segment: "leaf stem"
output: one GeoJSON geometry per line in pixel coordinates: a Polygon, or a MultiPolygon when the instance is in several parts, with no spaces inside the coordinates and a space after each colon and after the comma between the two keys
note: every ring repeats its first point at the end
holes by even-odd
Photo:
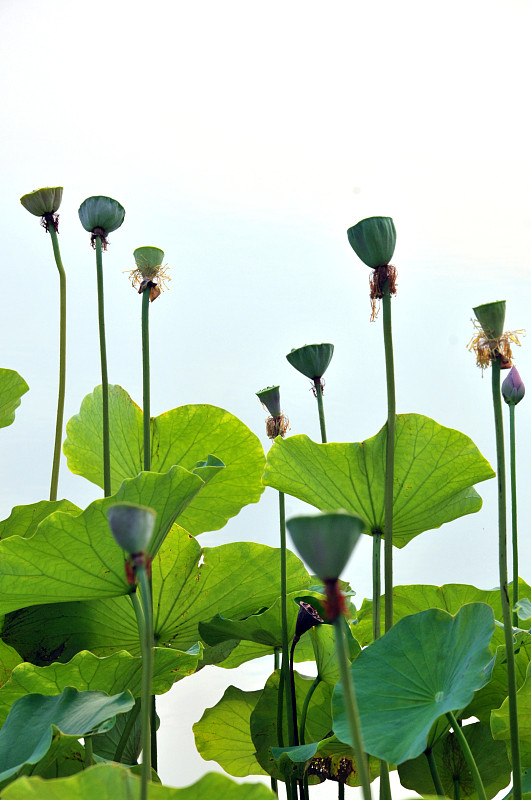
{"type": "Polygon", "coordinates": [[[383,314],[383,327],[386,373],[388,414],[387,421],[387,437],[385,487],[385,522],[384,526],[385,538],[384,548],[385,600],[385,632],[393,626],[393,496],[394,474],[395,426],[396,407],[391,315],[391,300],[389,280],[385,280],[384,292],[382,300],[383,314]]]}
{"type": "Polygon", "coordinates": [[[506,486],[503,425],[500,384],[501,355],[492,358],[492,388],[496,441],[497,464],[498,502],[499,551],[499,571],[500,589],[507,663],[509,713],[511,750],[513,773],[513,800],[522,800],[521,764],[518,728],[515,663],[511,614],[508,587],[507,561],[506,520],[506,486]]]}
{"type": "Polygon", "coordinates": [[[130,713],[119,740],[113,760],[116,762],[121,763],[124,751],[141,709],[141,700],[137,698],[134,706],[130,713]]]}
{"type": "Polygon", "coordinates": [[[103,435],[103,462],[104,484],[104,497],[110,496],[111,492],[110,461],[109,407],[109,393],[105,331],[103,275],[102,252],[102,241],[100,236],[96,236],[95,241],[97,276],[98,310],[102,388],[102,413],[103,435]]]}
{"type": "Polygon", "coordinates": [[[91,735],[84,737],[85,759],[84,768],[87,769],[93,765],[93,744],[91,735]]]}
{"type": "Polygon", "coordinates": [[[381,531],[373,531],[372,535],[373,543],[372,563],[373,577],[373,639],[376,640],[381,637],[381,545],[382,535],[381,531]]]}
{"type": "Polygon", "coordinates": [[[301,718],[299,728],[299,739],[301,745],[305,744],[305,728],[309,704],[314,693],[321,680],[319,674],[314,680],[307,693],[304,701],[301,713],[301,718]]]}
{"type": "Polygon", "coordinates": [[[439,797],[445,797],[445,792],[442,785],[435,760],[433,754],[432,749],[428,747],[424,752],[424,754],[426,757],[436,793],[439,797]]]}
{"type": "Polygon", "coordinates": [[[340,680],[342,685],[346,711],[354,753],[363,792],[363,800],[371,800],[370,781],[367,760],[364,750],[358,709],[350,669],[350,663],[347,653],[347,647],[344,628],[346,624],[344,617],[340,615],[334,622],[336,649],[340,674],[340,680]]]}
{"type": "Polygon", "coordinates": [[[476,790],[479,800],[487,800],[486,794],[480,774],[475,760],[471,751],[467,740],[461,728],[458,724],[453,713],[450,711],[445,714],[450,723],[454,733],[459,743],[465,759],[472,774],[476,790]]]}
{"type": "Polygon", "coordinates": [[[288,633],[287,610],[287,561],[286,538],[285,511],[285,497],[284,493],[279,491],[279,513],[281,556],[281,610],[282,632],[282,655],[281,680],[284,685],[284,690],[286,698],[286,702],[288,729],[288,745],[293,747],[295,733],[293,723],[293,718],[291,713],[292,701],[292,697],[291,686],[289,678],[289,650],[288,633]]]}
{"type": "Polygon", "coordinates": [[[149,308],[150,292],[149,287],[144,290],[142,297],[142,360],[143,382],[143,441],[144,471],[151,471],[151,466],[150,415],[150,373],[149,350],[149,308]]]}
{"type": "Polygon", "coordinates": [[[297,717],[297,710],[295,689],[294,670],[294,652],[296,644],[298,640],[295,636],[291,646],[289,666],[291,697],[291,710],[293,725],[293,737],[295,746],[299,745],[297,717]]]}
{"type": "Polygon", "coordinates": [[[66,379],[66,277],[60,253],[57,233],[53,224],[49,224],[48,228],[51,238],[54,256],[59,275],[60,303],[59,363],[59,379],[55,437],[50,492],[50,501],[55,501],[57,496],[63,425],[66,379]]]}
{"type": "Polygon", "coordinates": [[[326,427],[323,400],[323,385],[320,378],[314,381],[314,387],[317,400],[321,438],[322,443],[327,443],[326,427]]]}
{"type": "Polygon", "coordinates": [[[519,598],[518,575],[518,546],[517,523],[517,504],[516,481],[516,448],[515,425],[515,403],[509,403],[510,429],[510,463],[511,485],[511,510],[512,532],[512,570],[513,574],[512,587],[512,603],[513,613],[512,620],[515,627],[519,625],[518,613],[514,610],[519,598]]]}
{"type": "Polygon", "coordinates": [[[144,622],[143,637],[141,634],[142,650],[142,697],[141,708],[142,730],[142,761],[141,784],[141,800],[147,800],[148,785],[151,779],[151,698],[153,667],[153,617],[149,582],[145,565],[138,565],[136,569],[136,575],[139,581],[144,622]]]}

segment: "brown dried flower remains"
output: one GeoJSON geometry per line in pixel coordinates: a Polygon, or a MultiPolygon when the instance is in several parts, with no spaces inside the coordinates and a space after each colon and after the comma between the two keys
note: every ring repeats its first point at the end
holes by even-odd
{"type": "Polygon", "coordinates": [[[471,352],[475,352],[477,366],[483,370],[489,367],[493,359],[500,356],[502,369],[509,369],[512,365],[512,352],[511,345],[522,346],[518,336],[525,335],[525,330],[508,331],[503,333],[502,336],[496,339],[490,339],[486,336],[485,332],[477,320],[472,320],[476,331],[466,348],[471,352]]]}
{"type": "Polygon", "coordinates": [[[390,294],[396,294],[396,282],[397,274],[396,269],[392,264],[375,267],[372,271],[369,282],[370,286],[371,314],[370,322],[374,321],[378,316],[380,305],[380,301],[384,295],[387,282],[390,294]]]}

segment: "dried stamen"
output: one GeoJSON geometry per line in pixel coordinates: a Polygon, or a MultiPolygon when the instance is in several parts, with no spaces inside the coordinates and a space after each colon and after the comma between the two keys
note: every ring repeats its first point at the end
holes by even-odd
{"type": "Polygon", "coordinates": [[[374,321],[377,317],[379,312],[380,302],[384,295],[388,284],[389,294],[396,294],[396,280],[397,274],[396,269],[392,264],[375,267],[371,274],[369,283],[370,285],[371,315],[370,322],[374,321]]]}

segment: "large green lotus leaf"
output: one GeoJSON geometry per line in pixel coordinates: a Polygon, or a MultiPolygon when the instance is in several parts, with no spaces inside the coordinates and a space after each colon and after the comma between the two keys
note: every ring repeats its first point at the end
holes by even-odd
{"type": "MultiPolygon", "coordinates": [[[[475,602],[485,602],[493,608],[496,619],[502,619],[500,592],[498,588],[490,590],[481,590],[471,585],[459,584],[447,584],[442,586],[422,585],[393,586],[393,625],[404,617],[431,608],[439,608],[455,615],[463,605],[475,602]]],[[[352,627],[352,632],[363,648],[373,641],[372,625],[373,621],[373,604],[371,600],[365,599],[357,613],[357,624],[352,627]]],[[[504,642],[503,630],[497,628],[492,640],[492,651],[504,642]]],[[[519,578],[519,586],[521,591],[531,590],[523,580],[519,578]]],[[[382,594],[382,631],[384,619],[383,598],[382,594]]]]}
{"type": "MultiPolygon", "coordinates": [[[[125,651],[120,651],[106,657],[98,657],[87,651],[78,652],[68,663],[55,662],[48,666],[39,667],[27,662],[20,664],[12,671],[10,680],[0,689],[0,726],[4,722],[13,703],[19,698],[27,694],[38,693],[44,695],[56,695],[69,686],[81,691],[98,690],[110,695],[117,694],[127,689],[136,697],[141,695],[142,657],[136,657],[125,651]]],[[[167,692],[175,682],[188,675],[192,674],[196,669],[200,654],[199,650],[194,654],[166,648],[158,648],[154,648],[154,659],[152,693],[159,694],[167,692]]]]}
{"type": "MultiPolygon", "coordinates": [[[[487,798],[492,798],[509,784],[511,777],[511,767],[502,743],[493,741],[488,727],[479,722],[462,727],[462,731],[471,749],[482,779],[487,798]]],[[[478,798],[473,777],[463,755],[462,749],[453,732],[449,732],[434,747],[432,751],[443,788],[447,797],[454,797],[457,781],[459,789],[459,797],[474,800],[478,798]]],[[[405,762],[398,767],[401,785],[422,795],[434,794],[435,790],[427,759],[424,753],[413,760],[405,762]]]]}
{"type": "Polygon", "coordinates": [[[21,506],[15,506],[12,510],[10,516],[6,519],[0,522],[0,540],[16,535],[25,538],[29,538],[35,533],[37,528],[41,521],[56,511],[64,511],[74,516],[82,512],[75,504],[63,499],[58,501],[40,501],[33,504],[21,506]]]}
{"type": "MultiPolygon", "coordinates": [[[[2,791],[2,800],[99,800],[103,798],[112,798],[112,800],[132,800],[140,797],[140,779],[131,773],[128,769],[117,764],[101,764],[67,778],[62,778],[52,781],[43,781],[39,778],[27,777],[20,778],[2,791]]],[[[242,783],[238,784],[220,773],[209,773],[191,786],[179,789],[151,783],[148,788],[148,800],[228,800],[275,800],[275,796],[270,789],[262,784],[242,783]]]]}
{"type": "MultiPolygon", "coordinates": [[[[517,693],[518,727],[521,762],[524,767],[531,767],[531,663],[528,667],[525,681],[517,693]]],[[[491,730],[494,739],[506,741],[508,750],[510,751],[510,735],[509,702],[507,697],[499,709],[494,709],[491,713],[491,730]]]]}
{"type": "Polygon", "coordinates": [[[8,426],[12,424],[15,418],[15,410],[20,404],[22,395],[28,391],[29,387],[26,382],[16,371],[4,368],[0,368],[0,428],[8,426]]]}
{"type": "MultiPolygon", "coordinates": [[[[280,780],[284,779],[283,773],[272,754],[269,748],[279,746],[277,731],[277,705],[279,678],[280,673],[277,669],[269,678],[250,718],[251,737],[255,748],[257,761],[267,773],[280,780]]],[[[324,682],[320,682],[313,694],[308,709],[305,730],[307,740],[316,741],[323,739],[330,733],[332,725],[330,706],[332,688],[324,682]]],[[[307,678],[295,671],[295,693],[299,723],[304,700],[315,679],[307,678]]],[[[284,714],[283,725],[283,741],[288,742],[288,733],[286,717],[284,714]]]]}
{"type": "MultiPolygon", "coordinates": [[[[221,528],[246,505],[258,501],[264,488],[261,481],[264,463],[263,449],[258,438],[238,419],[225,410],[209,405],[188,405],[166,412],[151,420],[151,470],[163,473],[175,464],[191,471],[199,461],[205,460],[210,453],[223,461],[225,468],[205,489],[204,495],[195,499],[179,522],[193,535],[221,528]]],[[[133,477],[143,469],[143,431],[142,412],[121,386],[109,386],[111,478],[112,491],[116,491],[124,479],[133,477]]],[[[66,427],[67,437],[63,446],[69,469],[103,488],[103,464],[101,387],[96,387],[93,393],[84,398],[79,414],[70,419],[66,427]]]]}
{"type": "MultiPolygon", "coordinates": [[[[152,563],[155,642],[157,646],[164,646],[186,651],[199,640],[199,623],[210,618],[214,609],[228,617],[248,615],[272,604],[280,595],[280,550],[256,543],[238,542],[202,550],[197,540],[175,525],[152,563]]],[[[66,661],[80,650],[89,650],[99,656],[124,649],[139,656],[139,642],[135,616],[129,599],[125,596],[83,603],[50,604],[41,608],[26,608],[6,617],[1,636],[27,660],[41,664],[57,660],[66,661]]],[[[311,581],[301,561],[292,553],[287,553],[288,591],[303,591],[311,581]]]]}
{"type": "Polygon", "coordinates": [[[0,639],[0,687],[2,687],[10,678],[14,668],[23,661],[23,660],[16,650],[0,639]]]}
{"type": "MultiPolygon", "coordinates": [[[[508,685],[506,651],[505,646],[499,646],[496,651],[495,663],[489,683],[476,693],[472,701],[462,712],[463,718],[476,717],[486,725],[490,725],[490,717],[492,709],[498,708],[508,696],[508,685]]],[[[526,674],[531,658],[531,635],[527,634],[526,638],[527,642],[521,645],[515,655],[515,673],[517,689],[522,686],[526,678],[526,674]]]]}
{"type": "MultiPolygon", "coordinates": [[[[320,741],[289,748],[271,748],[271,753],[277,762],[288,759],[297,764],[304,764],[309,776],[317,776],[321,780],[336,779],[350,786],[361,786],[358,768],[352,753],[352,747],[338,740],[334,735],[320,741]]],[[[380,761],[370,756],[368,760],[370,782],[380,775],[380,761]]],[[[391,765],[389,769],[397,769],[391,765]]]]}
{"type": "MultiPolygon", "coordinates": [[[[236,644],[227,656],[214,662],[220,667],[227,669],[233,669],[248,661],[267,656],[273,656],[275,648],[265,645],[243,640],[238,643],[237,640],[228,640],[236,644]]],[[[295,649],[294,656],[294,661],[297,663],[308,661],[312,661],[314,657],[312,645],[308,633],[302,636],[295,649]]],[[[204,653],[207,653],[210,648],[206,648],[204,653]]],[[[213,648],[220,647],[224,645],[218,645],[213,648]]]]}
{"type": "Polygon", "coordinates": [[[255,750],[250,731],[250,717],[261,695],[261,690],[247,692],[230,685],[220,701],[213,707],[205,710],[200,720],[193,725],[193,730],[196,747],[203,759],[216,761],[228,774],[237,777],[267,774],[255,758],[255,750]]]}
{"type": "MultiPolygon", "coordinates": [[[[352,664],[351,670],[358,702],[365,750],[370,754],[395,764],[414,758],[425,750],[430,729],[437,719],[447,712],[464,708],[471,700],[475,691],[487,683],[492,666],[489,646],[494,630],[494,616],[491,608],[482,602],[464,605],[454,617],[439,609],[430,609],[402,619],[381,638],[362,651],[352,664]]],[[[341,683],[337,684],[333,698],[334,732],[339,739],[352,744],[341,683]]]]}
{"type": "MultiPolygon", "coordinates": [[[[393,516],[393,544],[402,548],[413,538],[423,532],[480,509],[482,502],[472,485],[494,476],[493,470],[469,437],[455,430],[441,426],[432,419],[416,414],[396,416],[393,516]]],[[[324,511],[342,509],[360,516],[367,521],[367,533],[384,530],[384,492],[386,445],[386,424],[377,435],[361,443],[340,443],[316,444],[306,436],[298,435],[285,440],[278,437],[268,454],[263,483],[307,502],[324,511]]]]}
{"type": "Polygon", "coordinates": [[[30,539],[12,537],[0,542],[0,614],[35,604],[84,600],[123,595],[131,592],[125,576],[123,552],[110,533],[105,510],[117,502],[135,502],[153,508],[157,514],[153,538],[157,537],[170,528],[177,517],[204,484],[200,478],[180,467],[172,467],[167,474],[141,473],[135,478],[124,482],[115,496],[94,501],[80,514],[73,516],[67,513],[57,512],[45,518],[30,539]]]}
{"type": "Polygon", "coordinates": [[[6,721],[0,731],[0,781],[4,781],[14,775],[25,765],[32,765],[41,762],[52,745],[57,745],[57,732],[64,734],[66,744],[70,744],[70,737],[77,739],[83,736],[110,729],[114,723],[116,715],[130,710],[135,703],[131,693],[126,692],[110,697],[102,692],[80,692],[68,686],[61,694],[54,696],[45,696],[38,694],[33,694],[22,697],[14,703],[6,721]]]}
{"type": "MultiPolygon", "coordinates": [[[[337,660],[337,653],[335,643],[335,636],[334,627],[330,625],[319,625],[310,630],[310,637],[312,641],[318,676],[324,681],[333,687],[337,683],[340,678],[339,666],[337,660]]],[[[349,627],[347,630],[349,655],[352,662],[359,654],[361,650],[359,645],[352,635],[349,627]]]]}

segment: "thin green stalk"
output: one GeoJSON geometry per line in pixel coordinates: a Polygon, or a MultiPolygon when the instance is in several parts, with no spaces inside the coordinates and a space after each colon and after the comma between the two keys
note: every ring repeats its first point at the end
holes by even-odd
{"type": "Polygon", "coordinates": [[[282,656],[281,681],[284,685],[284,690],[286,698],[286,702],[288,729],[288,746],[294,745],[294,729],[293,720],[291,712],[292,702],[292,694],[289,676],[289,649],[288,634],[287,611],[287,561],[285,511],[285,496],[283,492],[279,492],[279,511],[280,533],[281,555],[281,610],[282,632],[282,656]]]}
{"type": "Polygon", "coordinates": [[[60,295],[60,323],[59,346],[59,380],[55,438],[51,480],[50,491],[50,501],[55,501],[57,496],[63,425],[66,379],[66,277],[61,258],[57,233],[52,222],[48,227],[51,238],[56,265],[59,273],[60,295]]]}
{"type": "Polygon", "coordinates": [[[454,778],[454,800],[460,800],[460,786],[458,778],[454,778]]]}
{"type": "Polygon", "coordinates": [[[125,725],[118,743],[113,760],[116,762],[121,763],[124,751],[131,733],[138,718],[141,708],[141,700],[137,699],[125,725]]]}
{"type": "Polygon", "coordinates": [[[321,437],[322,443],[327,443],[326,427],[323,400],[323,386],[321,380],[317,379],[314,383],[314,387],[317,400],[318,408],[321,437]]]}
{"type": "Polygon", "coordinates": [[[508,588],[506,528],[506,486],[503,423],[500,384],[500,375],[501,359],[499,355],[492,359],[492,387],[496,440],[498,497],[499,555],[499,569],[500,591],[504,629],[508,683],[508,696],[511,750],[513,771],[513,800],[522,800],[521,766],[517,710],[515,662],[513,642],[511,611],[508,588]]]}
{"type": "Polygon", "coordinates": [[[93,744],[91,735],[84,738],[85,758],[84,768],[86,769],[92,766],[94,762],[93,761],[93,744]]]}
{"type": "Polygon", "coordinates": [[[151,471],[151,466],[150,415],[150,375],[149,352],[149,308],[150,292],[149,287],[142,293],[142,358],[143,380],[143,439],[144,471],[151,471]]]}
{"type": "Polygon", "coordinates": [[[515,627],[519,625],[518,613],[514,610],[519,598],[518,579],[518,546],[517,523],[517,504],[516,481],[516,447],[515,424],[515,403],[509,403],[510,427],[510,463],[511,485],[511,505],[512,527],[512,584],[512,601],[513,613],[512,620],[515,627]]]}
{"type": "Polygon", "coordinates": [[[136,574],[139,581],[144,619],[144,629],[142,661],[142,705],[141,709],[142,729],[142,761],[141,784],[141,800],[147,800],[148,785],[151,780],[151,696],[153,674],[153,616],[149,583],[145,565],[136,566],[136,574]]]}
{"type": "Polygon", "coordinates": [[[341,781],[339,781],[338,786],[338,800],[344,800],[345,795],[344,790],[344,783],[341,781]]]}
{"type": "Polygon", "coordinates": [[[391,298],[389,288],[389,279],[384,283],[384,294],[382,299],[383,315],[383,326],[386,372],[387,396],[388,409],[385,488],[385,498],[384,502],[385,514],[384,530],[385,534],[384,554],[385,594],[385,631],[389,630],[393,624],[393,508],[394,458],[395,436],[395,418],[396,412],[395,389],[391,315],[391,298]]]}
{"type": "Polygon", "coordinates": [[[344,627],[346,623],[341,614],[334,622],[336,649],[346,712],[353,744],[353,749],[363,792],[363,800],[371,800],[370,780],[367,759],[364,751],[358,709],[350,669],[350,662],[348,658],[344,627]]]}
{"type": "Polygon", "coordinates": [[[431,748],[428,748],[423,752],[427,759],[436,794],[441,797],[445,797],[445,791],[444,791],[437,767],[431,748]]]}
{"type": "Polygon", "coordinates": [[[298,639],[294,638],[291,648],[289,666],[289,671],[291,694],[291,711],[293,723],[293,736],[294,740],[293,743],[296,747],[299,745],[296,698],[295,691],[294,668],[294,652],[297,640],[298,639]]]}
{"type": "Polygon", "coordinates": [[[446,716],[452,727],[454,734],[458,740],[464,757],[472,774],[476,790],[479,800],[487,800],[486,794],[480,774],[475,760],[461,728],[458,724],[452,712],[447,712],[446,716]]]}
{"type": "Polygon", "coordinates": [[[279,682],[277,698],[277,738],[279,747],[284,747],[283,724],[283,713],[284,691],[284,683],[282,669],[279,676],[279,682]]]}
{"type": "Polygon", "coordinates": [[[381,545],[382,535],[381,531],[374,531],[372,535],[373,543],[372,570],[373,568],[373,639],[376,640],[381,637],[381,545]]]}
{"type": "Polygon", "coordinates": [[[380,777],[379,794],[380,800],[391,800],[392,796],[391,791],[389,773],[389,767],[387,761],[380,760],[380,777]]]}
{"type": "Polygon", "coordinates": [[[309,704],[314,693],[322,678],[318,675],[314,680],[307,693],[304,701],[301,713],[301,718],[299,728],[299,739],[301,745],[305,744],[305,728],[309,704]]]}
{"type": "Polygon", "coordinates": [[[103,436],[103,461],[104,483],[104,497],[110,496],[111,492],[110,459],[109,407],[109,394],[105,332],[102,251],[102,242],[100,236],[96,236],[95,241],[97,276],[98,310],[102,388],[102,414],[103,436]]]}

